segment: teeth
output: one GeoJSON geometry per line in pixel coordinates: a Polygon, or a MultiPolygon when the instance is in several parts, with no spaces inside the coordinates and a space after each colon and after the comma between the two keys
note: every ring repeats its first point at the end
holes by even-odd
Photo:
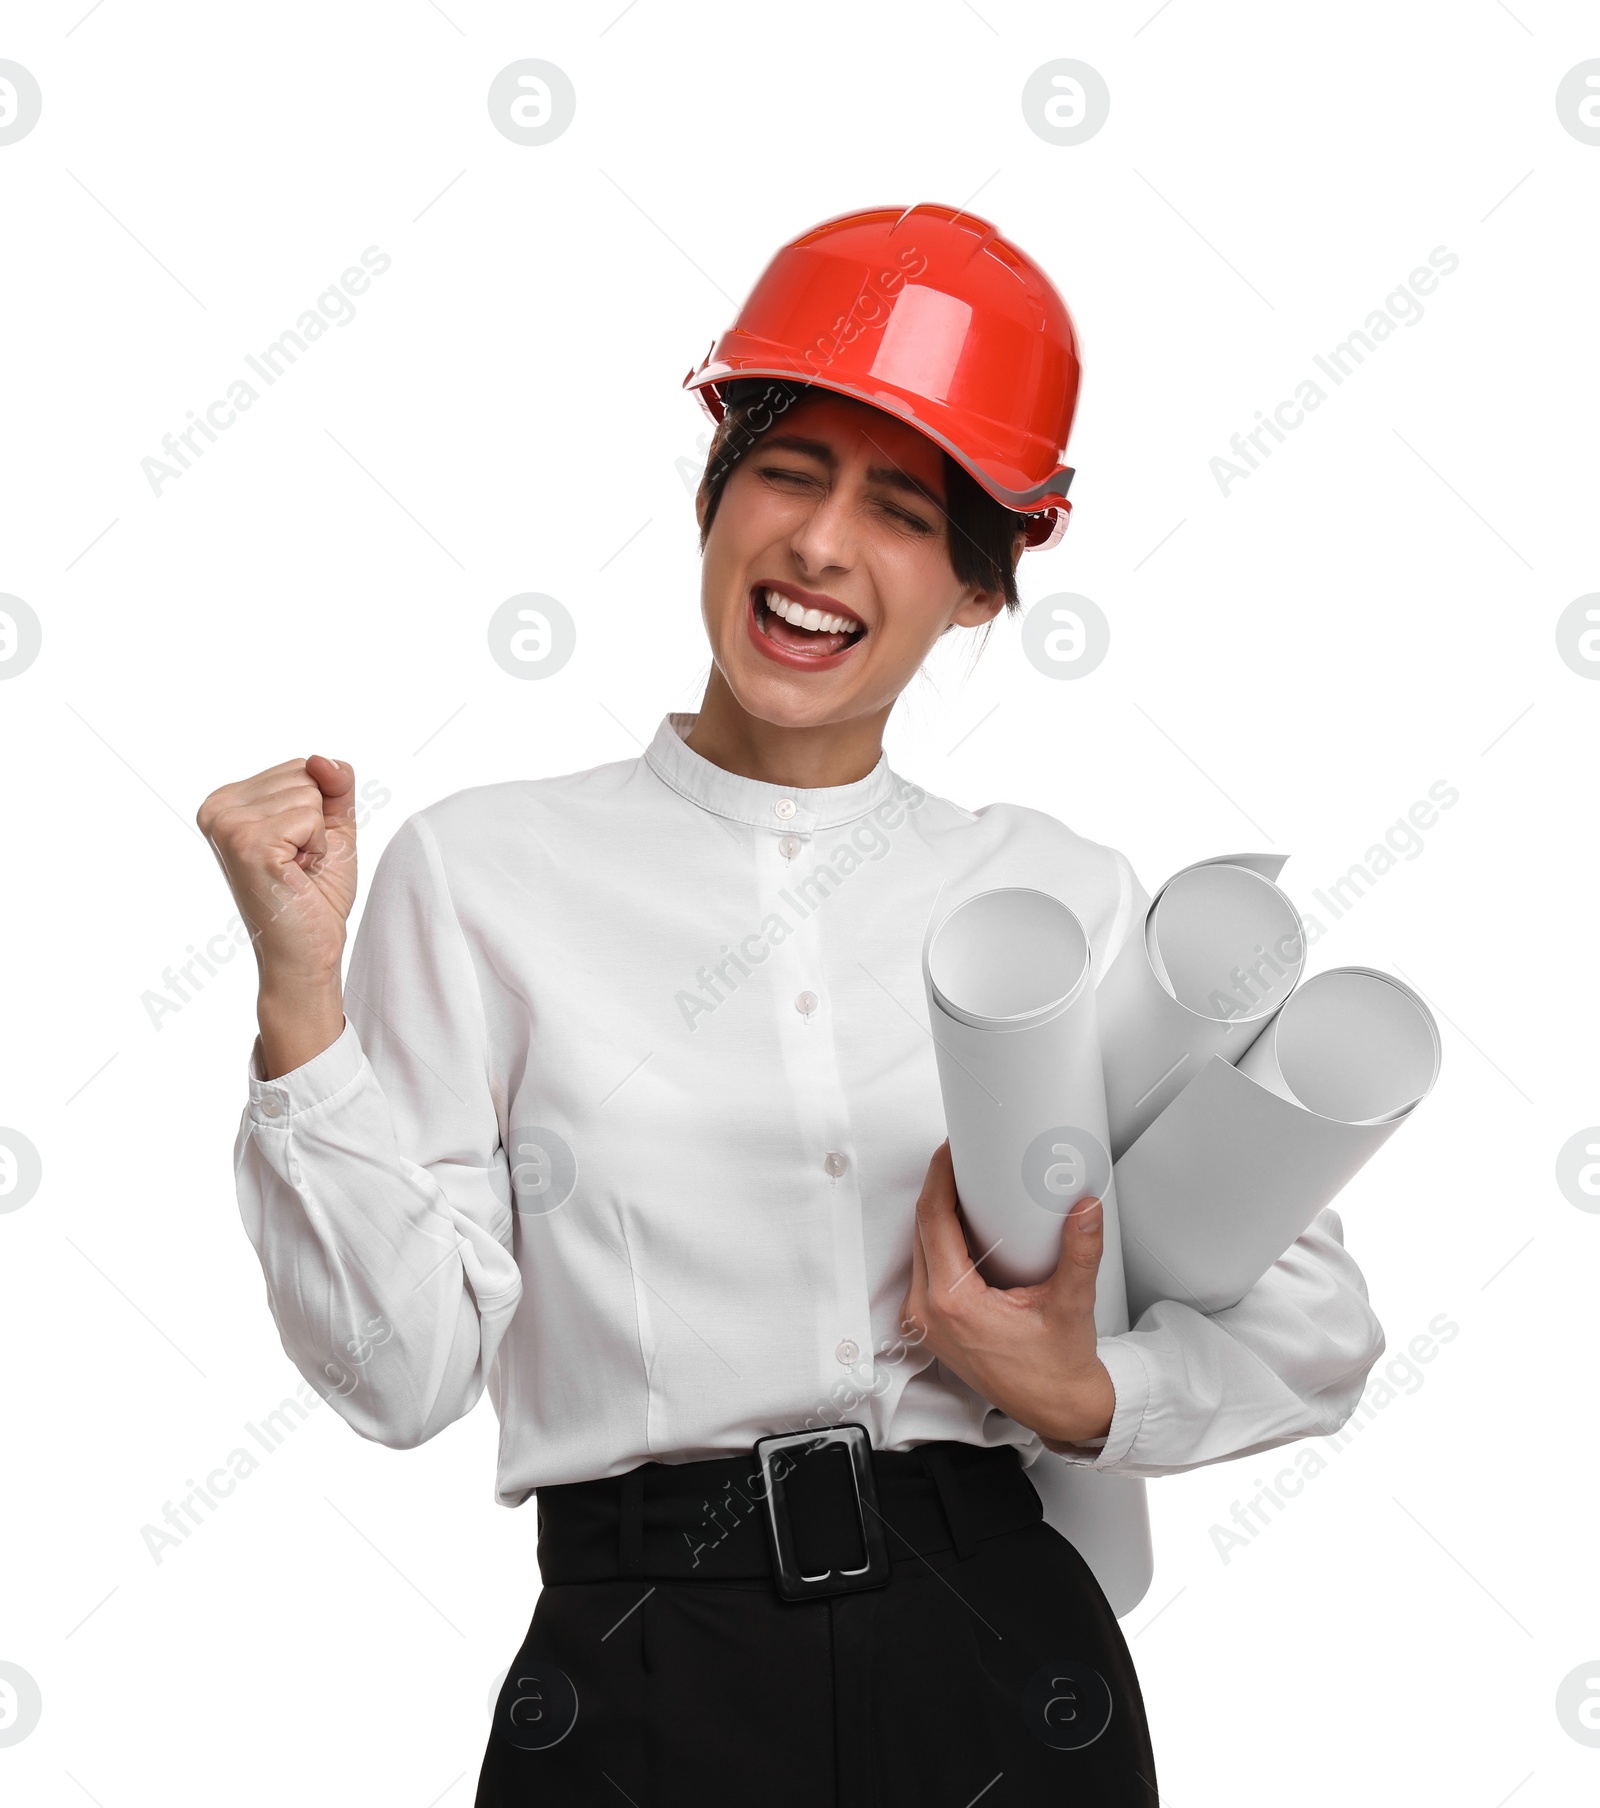
{"type": "Polygon", "coordinates": [[[811,631],[834,632],[854,632],[859,625],[854,619],[805,607],[771,590],[765,590],[762,595],[769,610],[794,625],[811,631]]]}

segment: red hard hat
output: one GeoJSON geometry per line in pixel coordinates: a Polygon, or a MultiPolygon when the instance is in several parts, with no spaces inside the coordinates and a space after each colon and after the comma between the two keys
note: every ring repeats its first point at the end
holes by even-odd
{"type": "Polygon", "coordinates": [[[1064,301],[1041,268],[991,224],[957,208],[923,204],[852,212],[823,222],[783,246],[769,263],[735,320],[685,380],[715,421],[724,413],[719,385],[732,379],[767,376],[818,385],[900,416],[943,448],[1004,506],[1029,515],[1027,545],[1053,546],[1066,527],[1072,469],[1062,463],[1076,405],[1081,370],[1075,330],[1064,301]]]}

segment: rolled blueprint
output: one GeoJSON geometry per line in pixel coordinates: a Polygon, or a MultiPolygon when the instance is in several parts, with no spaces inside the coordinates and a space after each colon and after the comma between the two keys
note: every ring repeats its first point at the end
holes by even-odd
{"type": "Polygon", "coordinates": [[[1063,1218],[1076,1201],[1090,1193],[1104,1201],[1104,1243],[1096,1290],[1095,1325],[1103,1336],[1128,1329],[1088,938],[1076,915],[1056,897],[1024,887],[983,891],[955,905],[924,939],[923,971],[956,1183],[975,1261],[989,1284],[1007,1287],[1048,1279],[1059,1259],[1063,1218]]]}
{"type": "MultiPolygon", "coordinates": [[[[1095,1301],[1096,1332],[1109,1336],[1128,1329],[1121,1246],[1110,1156],[1088,938],[1074,912],[1047,893],[1014,887],[983,892],[955,906],[924,940],[924,975],[957,1188],[974,1255],[990,1250],[979,1271],[994,1285],[1008,1286],[1044,1280],[1059,1259],[1062,1216],[1077,1199],[1093,1192],[1103,1203],[1105,1233],[1095,1301]]],[[[1045,1521],[1077,1547],[1118,1616],[1131,1611],[1148,1590],[1154,1569],[1145,1481],[1098,1473],[1043,1451],[1027,1471],[1042,1499],[1045,1521]]]]}
{"type": "Polygon", "coordinates": [[[1304,968],[1304,929],[1294,905],[1273,882],[1287,856],[1243,853],[1196,863],[1169,878],[1109,966],[1097,989],[1111,1153],[1115,1162],[1215,1055],[1236,1062],[1290,995],[1304,968]]]}
{"type": "Polygon", "coordinates": [[[1398,980],[1370,968],[1333,969],[1306,981],[1282,1006],[1234,1067],[1216,1053],[1115,1164],[1130,1319],[1159,1299],[1176,1299],[1208,1314],[1237,1303],[1431,1091],[1439,1072],[1441,1047],[1435,1020],[1420,996],[1398,980]]]}

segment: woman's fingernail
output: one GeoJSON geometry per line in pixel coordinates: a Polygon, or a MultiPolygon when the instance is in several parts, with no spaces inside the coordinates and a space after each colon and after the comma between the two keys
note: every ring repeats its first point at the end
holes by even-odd
{"type": "Polygon", "coordinates": [[[1069,1215],[1079,1232],[1090,1232],[1099,1228],[1102,1220],[1102,1206],[1099,1200],[1091,1197],[1080,1201],[1073,1207],[1069,1215]]]}

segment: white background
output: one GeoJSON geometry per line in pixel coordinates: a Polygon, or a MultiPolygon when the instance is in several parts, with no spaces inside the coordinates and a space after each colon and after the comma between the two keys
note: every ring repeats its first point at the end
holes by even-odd
{"type": "Polygon", "coordinates": [[[0,1120],[38,1145],[44,1183],[0,1224],[4,1596],[0,1651],[43,1691],[38,1729],[0,1752],[0,1791],[18,1804],[470,1804],[495,1680],[522,1640],[537,1588],[534,1515],[491,1503],[496,1428],[488,1404],[414,1452],[368,1446],[322,1407],[266,1456],[244,1430],[296,1390],[234,1202],[230,1163],[253,1027],[253,968],[243,954],[156,1029],[143,998],[233,911],[193,812],[215,785],[312,750],[342,756],[390,795],[364,832],[364,871],[409,812],[463,786],[631,758],[668,709],[696,707],[706,668],[689,487],[706,421],[680,386],[779,242],[825,216],[874,203],[969,202],[1050,270],[1079,323],[1086,364],[1071,532],[1022,566],[1023,597],[1086,593],[1111,621],[1111,655],[1093,675],[1062,683],[1026,663],[1014,621],[907,693],[887,740],[895,768],[959,802],[1024,801],[1127,851],[1148,887],[1193,858],[1256,847],[1290,851],[1285,888],[1328,928],[1311,961],[1401,970],[1436,1006],[1445,1045],[1440,1087],[1339,1203],[1394,1357],[1440,1313],[1460,1331],[1255,1540],[1224,1562],[1211,1533],[1293,1450],[1153,1483],[1157,1578],[1126,1623],[1153,1725],[1164,1799],[1181,1808],[1255,1800],[1567,1804],[1594,1799],[1600,1759],[1557,1722],[1557,1685],[1600,1652],[1594,1543],[1596,1218],[1556,1187],[1557,1149],[1600,1117],[1593,1052],[1597,686],[1557,657],[1555,619],[1595,576],[1596,218],[1600,157],[1556,117],[1561,75],[1600,52],[1600,18],[1574,0],[1040,6],[1019,0],[774,8],[653,0],[551,9],[469,0],[265,6],[10,4],[0,45],[43,89],[38,127],[0,152],[1,584],[43,621],[39,661],[0,689],[0,790],[5,812],[0,1120]],[[140,467],[373,244],[393,268],[183,476],[154,495],[140,467]],[[1208,466],[1441,245],[1460,267],[1250,478],[1223,494],[1208,466]],[[518,682],[487,656],[489,612],[524,589],[560,597],[578,619],[577,655],[548,683],[518,682]],[[528,55],[558,63],[578,93],[572,128],[538,148],[509,143],[485,106],[493,75],[528,55]],[[1042,141],[1019,104],[1027,76],[1059,56],[1093,64],[1112,93],[1106,128],[1073,148],[1042,141]],[[1314,900],[1443,779],[1460,800],[1336,923],[1314,900]],[[154,1561],[141,1530],[240,1445],[262,1464],[179,1548],[154,1561]]]}

